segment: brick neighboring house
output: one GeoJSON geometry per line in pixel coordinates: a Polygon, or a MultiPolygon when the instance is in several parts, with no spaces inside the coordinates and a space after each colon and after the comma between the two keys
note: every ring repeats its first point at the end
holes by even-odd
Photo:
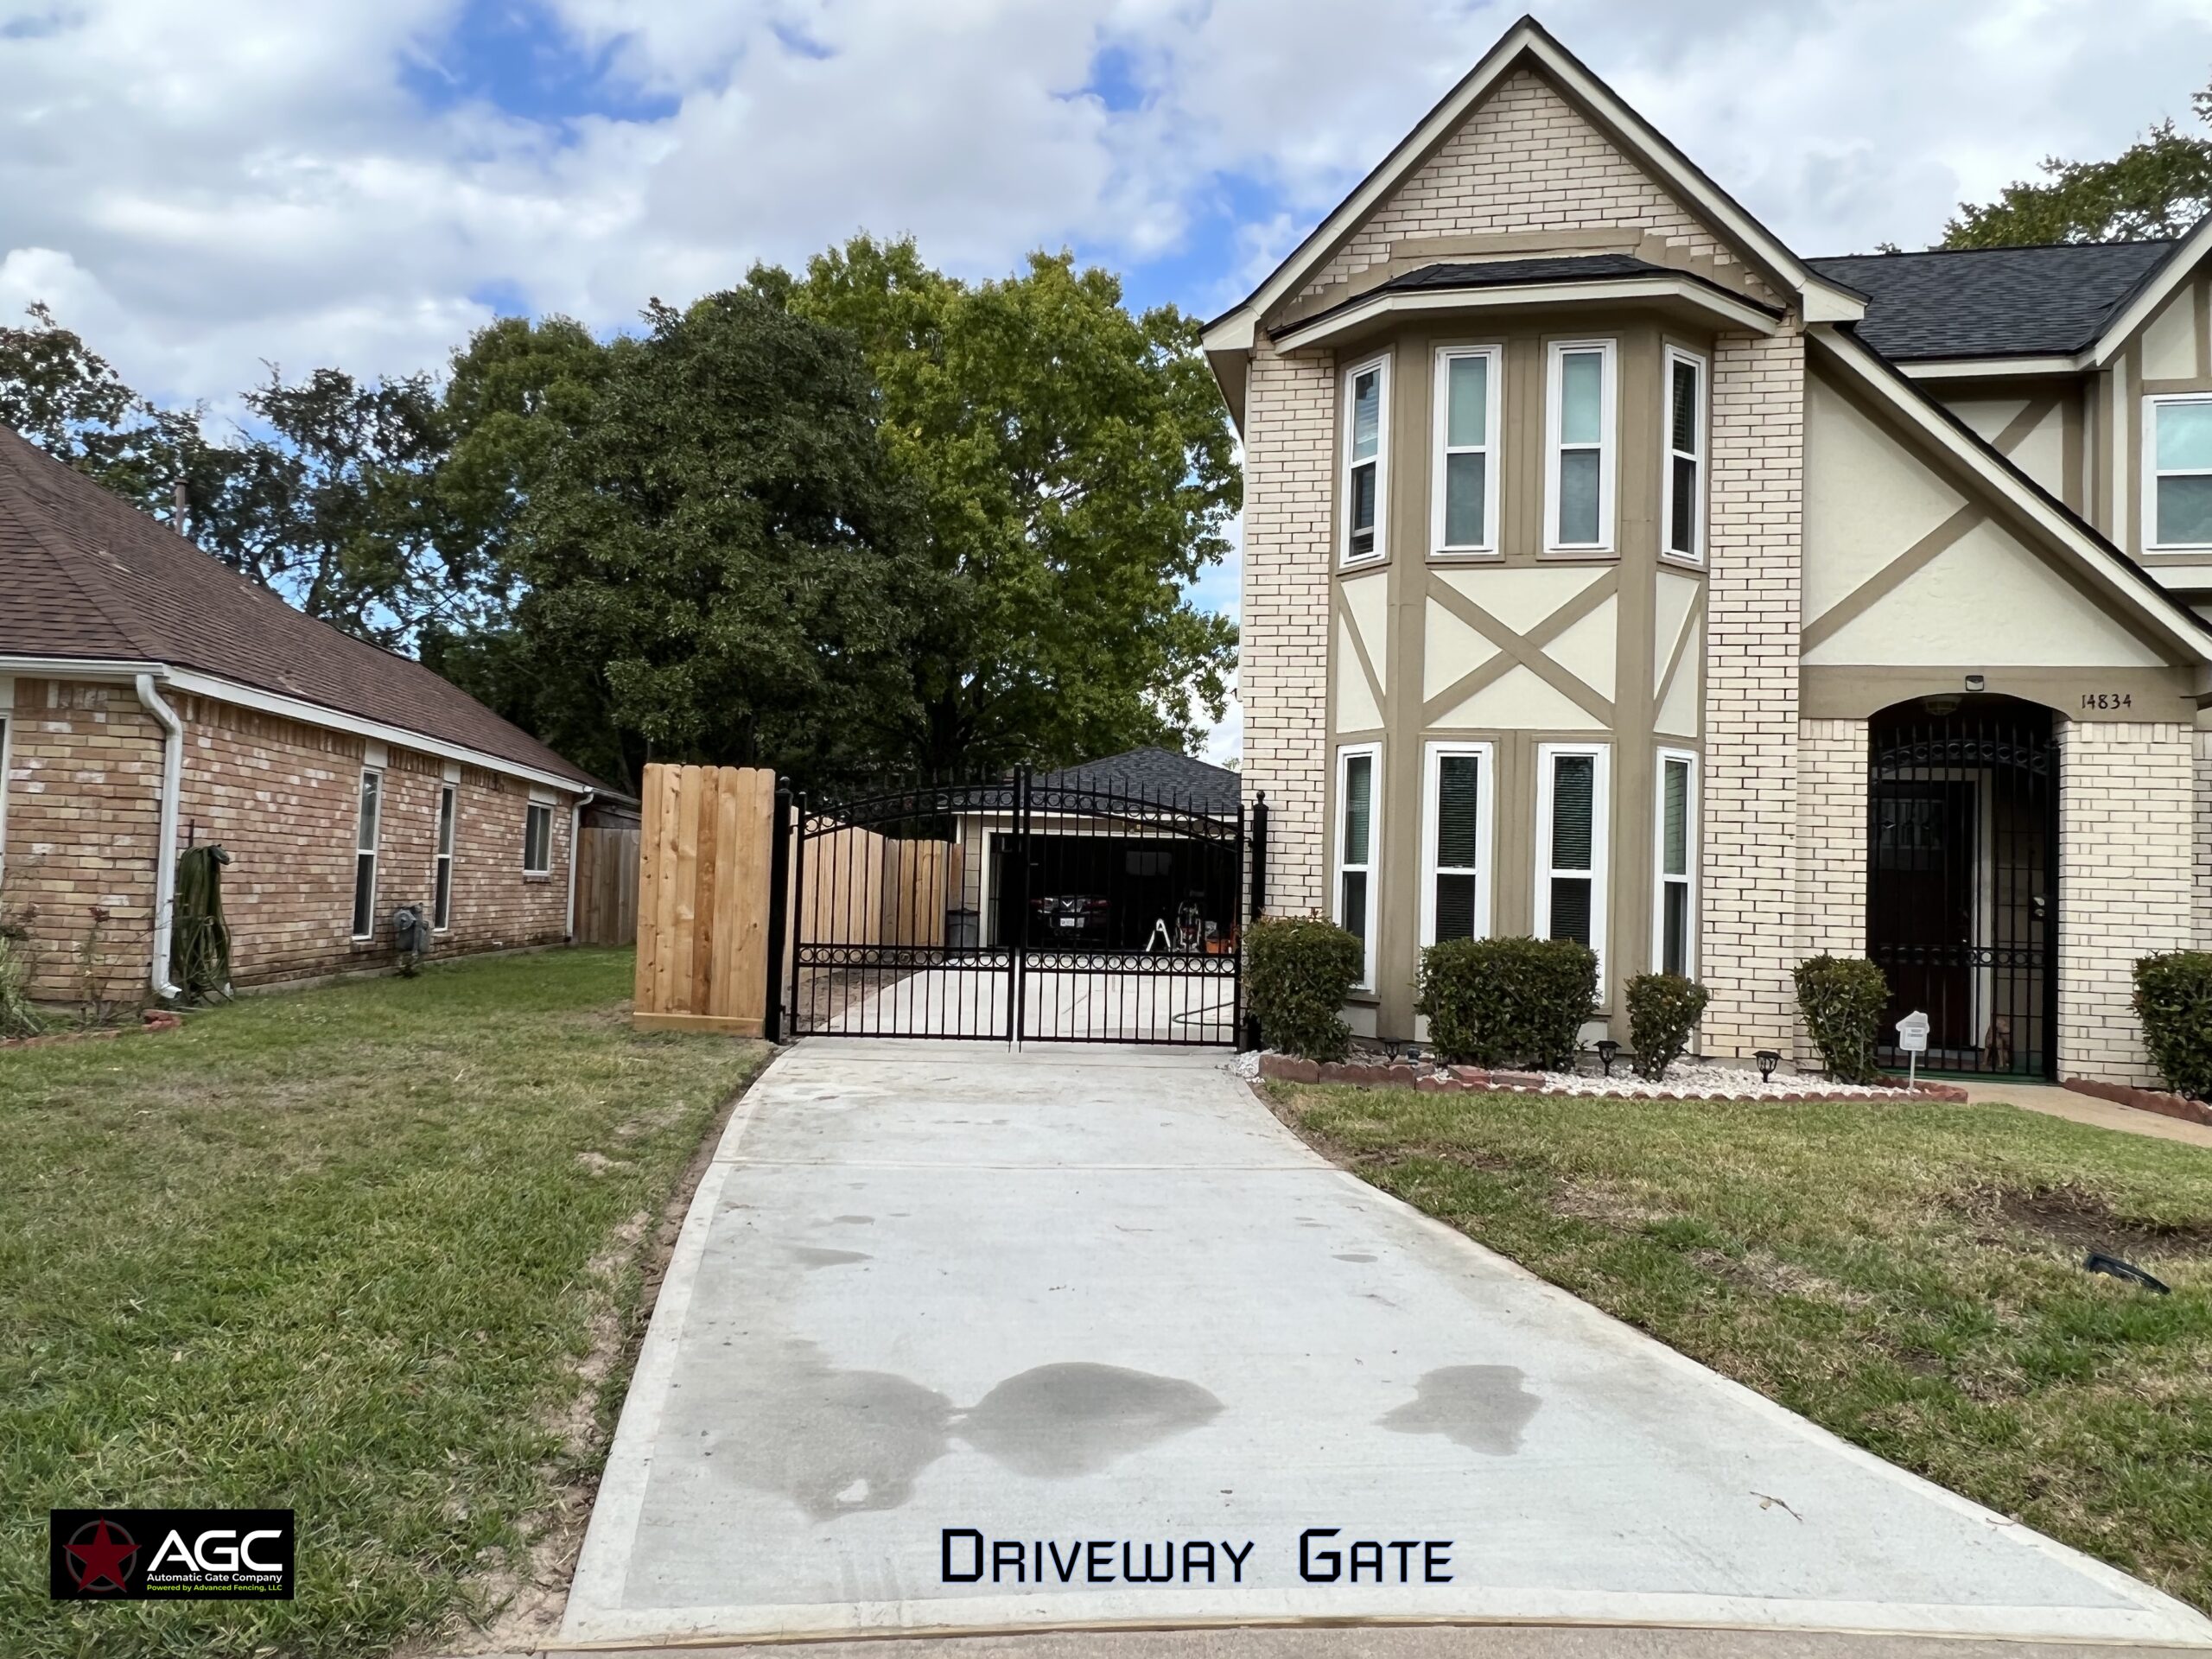
{"type": "Polygon", "coordinates": [[[396,959],[391,912],[403,903],[429,907],[438,925],[434,955],[561,943],[572,932],[570,854],[580,810],[602,789],[594,779],[427,669],[310,619],[7,429],[0,429],[0,915],[33,914],[34,996],[73,1001],[85,988],[81,954],[98,907],[105,910],[92,973],[112,1000],[161,995],[167,982],[168,909],[178,850],[218,842],[233,856],[223,879],[235,983],[246,987],[385,967],[396,959]]]}
{"type": "Polygon", "coordinates": [[[2133,957],[2212,938],[2212,219],[2177,243],[1802,259],[1535,24],[1524,18],[1243,303],[1207,326],[1204,342],[1246,445],[1242,692],[1247,790],[1270,801],[1270,907],[1331,914],[1364,937],[1370,966],[1350,1015],[1370,1035],[1418,1037],[1413,977],[1421,947],[1449,934],[1575,937],[1601,957],[1599,1030],[1626,1040],[1623,983],[1649,968],[1691,972],[1710,988],[1704,1052],[1808,1052],[1796,1014],[1792,966],[1816,950],[1871,955],[1935,1024],[1929,1060],[1948,1069],[2151,1080],[2129,995],[2133,957]]]}

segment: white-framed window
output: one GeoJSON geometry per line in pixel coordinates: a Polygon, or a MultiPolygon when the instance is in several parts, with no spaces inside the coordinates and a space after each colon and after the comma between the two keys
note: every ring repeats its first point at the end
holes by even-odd
{"type": "Polygon", "coordinates": [[[1614,539],[1617,376],[1615,345],[1611,340],[1554,341],[1548,348],[1547,395],[1546,550],[1569,552],[1611,551],[1614,539]]]}
{"type": "Polygon", "coordinates": [[[1651,960],[1656,971],[1694,978],[1695,970],[1695,895],[1698,830],[1697,756],[1688,751],[1662,748],[1657,753],[1658,768],[1655,823],[1655,902],[1651,960]]]}
{"type": "Polygon", "coordinates": [[[1451,938],[1489,937],[1495,795],[1494,747],[1489,743],[1439,742],[1425,746],[1421,942],[1424,946],[1451,938]]]}
{"type": "Polygon", "coordinates": [[[361,774],[357,818],[356,862],[351,932],[356,941],[372,937],[374,931],[374,910],[382,785],[381,772],[367,768],[361,774]]]}
{"type": "Polygon", "coordinates": [[[553,809],[550,803],[532,801],[527,805],[524,857],[524,868],[525,875],[543,875],[550,873],[550,842],[553,809]]]}
{"type": "Polygon", "coordinates": [[[1342,419],[1344,439],[1341,563],[1350,565],[1381,557],[1386,550],[1387,472],[1389,437],[1389,359],[1386,355],[1351,367],[1344,373],[1342,419]]]}
{"type": "Polygon", "coordinates": [[[450,925],[457,792],[455,785],[448,782],[441,786],[435,841],[433,906],[433,930],[437,932],[448,931],[450,925]]]}
{"type": "Polygon", "coordinates": [[[2144,398],[2144,540],[2147,546],[2164,548],[2212,546],[2212,393],[2150,396],[2144,398]]]}
{"type": "Polygon", "coordinates": [[[1435,357],[1433,405],[1434,446],[1431,549],[1436,555],[1492,556],[1498,551],[1497,504],[1501,442],[1502,351],[1496,346],[1439,348],[1435,357]]]}
{"type": "Polygon", "coordinates": [[[1706,513],[1704,467],[1707,428],[1707,365],[1703,357],[1671,346],[1665,352],[1665,407],[1663,413],[1667,452],[1662,488],[1662,552],[1670,556],[1696,563],[1703,557],[1706,513]]]}
{"type": "Polygon", "coordinates": [[[1609,749],[1602,744],[1546,743],[1538,746],[1535,928],[1538,938],[1575,940],[1586,944],[1599,957],[1602,985],[1606,902],[1606,849],[1609,824],[1608,794],[1609,749]]]}
{"type": "Polygon", "coordinates": [[[1336,850],[1332,917],[1337,925],[1359,938],[1363,946],[1362,988],[1372,988],[1376,979],[1376,937],[1377,920],[1375,854],[1379,844],[1380,747],[1370,744],[1342,747],[1338,751],[1336,850]]]}

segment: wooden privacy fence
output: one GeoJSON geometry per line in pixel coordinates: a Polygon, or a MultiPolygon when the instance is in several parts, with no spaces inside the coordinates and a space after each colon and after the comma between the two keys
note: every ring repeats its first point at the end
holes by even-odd
{"type": "Polygon", "coordinates": [[[634,824],[583,827],[579,835],[575,941],[582,944],[620,945],[631,944],[637,937],[641,829],[634,824]]]}
{"type": "MultiPolygon", "coordinates": [[[[767,770],[652,765],[645,769],[635,869],[636,976],[633,1025],[641,1029],[713,1030],[753,1037],[766,1033],[769,1003],[770,905],[778,813],[774,776],[767,770]]],[[[779,986],[798,939],[855,945],[945,945],[949,896],[961,893],[963,849],[950,841],[892,838],[856,828],[817,830],[806,846],[804,912],[787,925],[779,986]]]]}
{"type": "Polygon", "coordinates": [[[640,1029],[711,1030],[757,1038],[765,1029],[768,974],[768,917],[775,804],[775,777],[767,770],[652,765],[645,768],[640,837],[634,1025],[640,1029]]]}

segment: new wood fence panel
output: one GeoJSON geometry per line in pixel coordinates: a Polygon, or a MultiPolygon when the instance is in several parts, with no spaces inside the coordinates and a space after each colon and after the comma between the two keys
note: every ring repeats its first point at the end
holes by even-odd
{"type": "Polygon", "coordinates": [[[763,1030],[766,1007],[766,942],[774,780],[766,770],[657,766],[646,767],[638,873],[638,962],[633,1022],[640,1028],[711,1029],[757,1037],[763,1030]]]}

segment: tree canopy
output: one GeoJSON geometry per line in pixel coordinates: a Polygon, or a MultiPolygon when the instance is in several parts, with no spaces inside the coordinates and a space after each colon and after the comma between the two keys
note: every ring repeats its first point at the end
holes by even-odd
{"type": "MultiPolygon", "coordinates": [[[[2041,182],[2015,181],[1988,205],[1961,204],[1957,214],[1947,224],[1942,246],[1978,248],[2070,242],[2133,241],[2178,237],[2212,207],[2212,138],[2180,130],[2169,118],[2154,124],[2141,139],[2109,161],[2080,162],[2050,156],[2040,164],[2045,177],[2041,182]]],[[[2199,124],[2212,124],[2212,86],[2193,96],[2192,109],[2199,124]]]]}

